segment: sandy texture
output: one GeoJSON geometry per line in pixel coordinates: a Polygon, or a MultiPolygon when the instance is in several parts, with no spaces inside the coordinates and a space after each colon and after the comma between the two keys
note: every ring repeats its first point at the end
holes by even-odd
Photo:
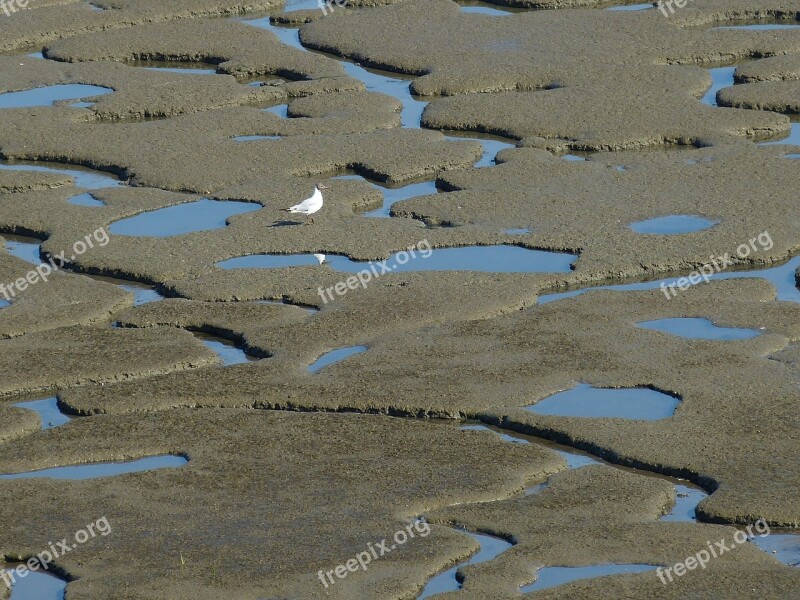
{"type": "Polygon", "coordinates": [[[13,19],[6,19],[0,31],[0,51],[6,52],[37,47],[57,39],[112,28],[123,28],[155,21],[167,21],[175,19],[187,19],[191,17],[234,15],[250,10],[267,9],[280,5],[277,0],[257,0],[244,3],[215,0],[97,0],[91,4],[82,0],[46,1],[38,3],[31,1],[30,5],[32,9],[16,12],[13,19]],[[92,5],[106,9],[101,11],[92,10],[92,5]]]}
{"type": "Polygon", "coordinates": [[[708,75],[690,63],[794,51],[798,39],[789,33],[759,32],[712,31],[679,27],[656,11],[625,13],[602,11],[563,11],[523,13],[493,19],[461,12],[453,2],[420,0],[395,5],[374,11],[341,11],[303,26],[300,37],[309,46],[357,59],[369,64],[421,76],[412,83],[413,90],[422,95],[459,95],[434,102],[428,107],[422,124],[429,127],[483,131],[519,138],[532,137],[565,140],[575,149],[616,149],[667,143],[691,143],[722,135],[758,135],[785,130],[786,120],[774,115],[716,110],[695,101],[708,84],[708,75]],[[416,43],[409,46],[407,34],[386,38],[378,33],[377,21],[397,32],[412,32],[416,43]],[[609,29],[624,30],[623,35],[595,37],[586,32],[609,29]],[[421,10],[427,15],[423,23],[417,21],[421,10]],[[490,94],[470,94],[466,92],[494,92],[490,94]]]}
{"type": "Polygon", "coordinates": [[[243,76],[273,74],[294,79],[343,76],[344,72],[339,64],[331,59],[301,51],[282,44],[274,34],[241,22],[226,20],[193,20],[148,24],[132,28],[118,29],[74,37],[49,45],[44,54],[49,58],[70,62],[106,60],[122,61],[145,60],[176,60],[206,62],[216,65],[219,72],[243,76]]]}
{"type": "Polygon", "coordinates": [[[800,103],[797,99],[800,88],[800,81],[794,80],[786,81],[767,81],[743,85],[738,85],[721,90],[718,95],[718,104],[721,106],[771,111],[788,114],[795,114],[800,113],[800,103]]]}
{"type": "MultiPolygon", "coordinates": [[[[549,566],[575,567],[596,564],[598,555],[611,564],[673,565],[705,547],[709,540],[732,540],[734,528],[711,526],[700,529],[686,523],[656,523],[663,500],[672,491],[665,482],[599,466],[590,466],[551,477],[546,489],[534,495],[520,496],[504,501],[455,507],[428,515],[432,522],[458,523],[474,531],[495,532],[514,539],[517,544],[492,561],[461,569],[464,580],[462,592],[442,595],[442,599],[468,598],[477,600],[519,598],[519,587],[534,580],[538,568],[549,566]]],[[[752,598],[789,598],[799,584],[800,576],[797,571],[773,561],[752,544],[737,547],[736,553],[723,554],[704,570],[664,585],[654,572],[580,581],[526,596],[538,598],[596,598],[598,594],[616,598],[665,598],[726,596],[752,598]]]]}
{"type": "Polygon", "coordinates": [[[218,362],[217,357],[190,334],[171,330],[133,330],[73,327],[28,334],[16,339],[0,341],[0,366],[4,374],[0,395],[27,394],[86,384],[92,382],[102,384],[114,381],[137,379],[176,370],[195,368],[218,362]],[[148,349],[147,353],[140,352],[143,347],[148,349]]]}
{"type": "Polygon", "coordinates": [[[62,272],[53,273],[49,276],[43,271],[48,280],[43,282],[37,272],[33,285],[29,285],[28,275],[36,268],[32,264],[7,254],[4,247],[0,254],[0,281],[5,287],[0,299],[6,301],[6,294],[11,304],[3,308],[0,320],[0,338],[15,337],[27,333],[78,324],[103,323],[108,321],[113,313],[131,306],[132,298],[129,294],[115,286],[62,272]],[[22,278],[25,289],[21,290],[15,283],[22,278]]]}
{"type": "MultiPolygon", "coordinates": [[[[751,242],[760,245],[730,267],[759,268],[790,259],[799,247],[796,147],[752,143],[788,134],[800,76],[800,31],[714,30],[742,19],[795,20],[798,0],[696,0],[667,19],[659,10],[610,12],[591,0],[497,0],[499,4],[549,8],[500,16],[466,13],[451,0],[362,1],[356,9],[290,11],[279,19],[299,25],[306,51],[281,43],[274,33],[241,22],[278,2],[122,0],[41,0],[1,23],[0,94],[58,84],[91,84],[114,89],[87,108],[56,106],[0,110],[0,158],[56,162],[98,169],[119,179],[119,186],[90,190],[102,207],[75,206],[68,200],[86,191],[67,175],[0,170],[0,232],[37,237],[44,257],[65,252],[67,267],[0,308],[0,473],[170,453],[190,458],[185,467],[86,481],[0,480],[0,558],[20,560],[106,515],[114,531],[67,554],[57,563],[72,599],[337,598],[355,600],[414,598],[433,575],[465,560],[478,546],[456,526],[503,536],[517,545],[492,561],[462,569],[463,589],[447,598],[510,599],[544,567],[613,563],[674,564],[761,517],[775,527],[800,527],[799,481],[800,306],[775,300],[775,290],[763,280],[715,281],[666,298],[661,291],[595,291],[545,304],[536,302],[550,291],[686,274],[751,242]],[[325,303],[318,292],[350,278],[329,264],[275,269],[221,269],[220,261],[245,255],[315,253],[377,261],[425,240],[434,248],[503,244],[577,254],[574,271],[548,274],[457,272],[390,273],[325,303]],[[525,408],[581,383],[602,387],[650,387],[681,399],[673,417],[655,420],[541,416],[525,408]],[[111,235],[109,243],[72,256],[74,243],[125,218],[203,199],[249,202],[257,210],[231,217],[216,229],[165,238],[111,235]],[[478,140],[449,141],[443,132],[410,127],[394,80],[350,78],[337,56],[397,72],[426,103],[422,127],[501,134],[514,144],[489,164],[478,140]],[[325,589],[318,577],[424,514],[433,532],[325,589]],[[638,322],[671,317],[707,317],[719,326],[752,328],[759,336],[741,341],[692,340],[640,328],[638,322]],[[567,444],[618,464],[571,469],[545,444],[511,444],[494,433],[459,430],[464,418],[567,444]],[[660,521],[677,499],[665,475],[687,478],[711,494],[698,505],[698,523],[660,521]],[[666,215],[697,215],[715,223],[710,229],[677,235],[635,234],[630,225],[666,215]],[[11,404],[55,394],[73,421],[41,432],[39,418],[11,404]],[[437,192],[394,203],[389,219],[362,214],[383,204],[386,187],[435,181],[437,192]],[[228,366],[202,343],[198,331],[226,338],[260,361],[228,366]],[[317,182],[330,185],[313,225],[279,210],[308,198],[317,182]],[[720,90],[718,108],[700,101],[711,83],[710,67],[736,65],[735,86],[720,90]],[[138,306],[119,280],[95,280],[88,273],[148,283],[169,298],[138,306]],[[141,60],[192,61],[218,71],[206,76],[145,70],[141,60]],[[359,345],[368,349],[312,374],[307,367],[328,351],[359,345]],[[542,483],[544,490],[525,496],[524,487],[542,483]],[[43,49],[49,61],[24,54],[43,49]],[[240,135],[280,138],[239,141],[240,135]]],[[[800,573],[748,544],[665,587],[653,572],[588,580],[532,595],[538,598],[793,598],[800,587],[800,573]]],[[[25,276],[33,266],[0,250],[0,285],[25,276]]]]}
{"type": "MultiPolygon", "coordinates": [[[[361,340],[370,350],[312,375],[304,367],[332,346],[310,343],[309,330],[295,333],[279,328],[268,349],[276,356],[260,363],[228,368],[213,376],[205,371],[156,378],[142,383],[89,389],[63,396],[68,404],[80,412],[146,410],[176,406],[252,406],[374,410],[404,414],[475,415],[515,428],[594,449],[621,461],[691,478],[715,494],[702,505],[706,518],[746,523],[762,515],[775,524],[795,526],[800,518],[794,498],[798,478],[791,468],[797,451],[795,398],[798,375],[782,363],[765,358],[799,337],[797,305],[771,302],[772,287],[760,281],[731,281],[694,288],[669,301],[659,290],[626,294],[599,292],[498,317],[361,340]],[[581,419],[537,416],[520,408],[582,381],[608,387],[651,386],[684,398],[673,419],[650,422],[581,419]],[[635,327],[636,322],[679,316],[708,316],[720,325],[764,329],[758,338],[734,342],[691,340],[635,327]],[[751,421],[754,411],[759,415],[756,428],[751,421]]],[[[325,311],[308,319],[314,328],[324,331],[325,311]]],[[[354,339],[339,337],[340,345],[350,345],[354,339]]],[[[146,312],[158,314],[162,309],[154,304],[146,312]]]]}
{"type": "Polygon", "coordinates": [[[316,415],[253,411],[177,411],[152,415],[82,419],[58,429],[29,436],[24,446],[9,447],[0,460],[0,473],[81,462],[121,460],[162,453],[183,453],[191,460],[185,467],[86,482],[14,481],[0,485],[7,497],[25,497],[38,506],[36,513],[17,509],[12,502],[1,503],[2,521],[9,524],[0,543],[0,553],[22,557],[46,547],[56,519],[60,535],[66,535],[105,515],[113,531],[106,537],[97,536],[59,561],[59,568],[80,580],[68,586],[72,598],[218,598],[223,595],[244,600],[269,597],[315,598],[400,597],[414,594],[431,574],[475,549],[470,539],[445,527],[436,527],[427,537],[417,537],[369,566],[368,570],[338,581],[328,596],[316,571],[332,569],[396,531],[424,512],[454,504],[502,499],[520,491],[526,479],[539,479],[564,467],[561,459],[552,452],[533,446],[510,446],[495,436],[466,434],[455,424],[438,425],[374,416],[316,415]],[[153,537],[154,530],[170,533],[153,537]]]}
{"type": "Polygon", "coordinates": [[[33,433],[40,429],[40,421],[37,415],[31,411],[13,407],[4,403],[0,405],[0,443],[6,443],[33,433]]]}
{"type": "MultiPolygon", "coordinates": [[[[249,143],[235,142],[233,136],[255,133],[283,133],[268,131],[268,125],[280,124],[280,117],[254,109],[242,107],[194,114],[154,122],[124,123],[111,128],[104,123],[86,122],[80,112],[70,108],[8,109],[0,127],[0,146],[7,157],[20,159],[33,158],[59,160],[125,173],[137,185],[206,193],[249,181],[269,182],[272,187],[290,178],[316,176],[352,168],[379,181],[400,182],[431,176],[443,169],[470,166],[479,157],[479,146],[474,142],[446,142],[441,133],[417,130],[375,131],[360,134],[319,136],[311,148],[308,140],[299,136],[249,143]],[[117,143],[121,136],[132,142],[124,146],[117,143]],[[159,158],[162,154],[171,156],[167,163],[159,158]],[[384,151],[379,155],[372,150],[379,146],[384,151]]],[[[386,118],[381,116],[380,127],[386,127],[386,118]]]]}

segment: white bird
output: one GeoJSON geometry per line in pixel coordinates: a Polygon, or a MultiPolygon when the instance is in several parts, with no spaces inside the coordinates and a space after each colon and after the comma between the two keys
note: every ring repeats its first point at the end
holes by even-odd
{"type": "Polygon", "coordinates": [[[315,253],[314,256],[318,261],[321,266],[326,260],[326,255],[324,254],[319,253],[315,253]]]}
{"type": "MultiPolygon", "coordinates": [[[[292,213],[299,213],[304,214],[308,217],[321,209],[323,205],[323,196],[321,190],[330,188],[321,184],[317,184],[315,187],[315,191],[311,197],[298,204],[282,210],[292,213]]],[[[313,224],[313,218],[309,220],[313,224]]]]}

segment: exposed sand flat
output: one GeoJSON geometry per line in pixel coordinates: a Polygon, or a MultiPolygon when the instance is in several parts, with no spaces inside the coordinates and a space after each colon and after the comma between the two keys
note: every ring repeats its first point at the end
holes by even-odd
{"type": "Polygon", "coordinates": [[[19,192],[54,188],[72,183],[72,178],[68,176],[59,174],[30,172],[24,173],[12,173],[0,170],[0,193],[5,194],[19,192]]]}
{"type": "MultiPolygon", "coordinates": [[[[302,81],[258,87],[244,85],[229,75],[217,75],[202,77],[191,77],[178,73],[157,71],[115,62],[65,63],[23,57],[23,62],[17,57],[0,57],[0,66],[4,74],[1,92],[72,83],[91,84],[111,88],[115,92],[92,100],[93,105],[88,112],[72,110],[66,113],[79,122],[126,120],[171,116],[229,106],[267,106],[284,102],[291,97],[334,91],[362,90],[363,85],[339,73],[320,82],[302,81]]],[[[264,36],[273,49],[277,48],[282,53],[295,54],[303,57],[310,56],[282,45],[264,36]]],[[[240,26],[243,32],[266,36],[270,34],[250,27],[240,26]]],[[[251,113],[255,122],[260,113],[253,109],[251,113]]],[[[262,120],[275,120],[273,115],[264,115],[262,120]]],[[[307,74],[300,70],[295,77],[302,78],[307,74]]],[[[333,61],[329,61],[331,68],[339,66],[333,61]]],[[[269,55],[272,51],[262,49],[262,53],[269,55]]]]}
{"type": "MultiPolygon", "coordinates": [[[[355,409],[409,414],[484,415],[490,420],[505,420],[510,426],[606,450],[626,461],[675,474],[691,475],[711,491],[723,487],[701,506],[706,516],[744,523],[753,515],[767,516],[774,524],[791,525],[799,519],[793,499],[798,478],[791,468],[795,448],[797,372],[766,356],[783,349],[799,336],[796,304],[771,302],[772,287],[760,281],[731,281],[694,288],[669,301],[660,291],[633,293],[594,292],[576,298],[491,318],[371,338],[368,323],[357,342],[355,334],[340,338],[332,347],[324,324],[332,319],[325,311],[308,319],[309,327],[279,328],[271,336],[257,325],[253,331],[276,356],[256,365],[226,369],[223,373],[196,372],[164,376],[143,382],[91,388],[65,394],[65,401],[79,412],[149,410],[180,406],[259,406],[330,410],[355,409]],[[581,381],[609,387],[650,386],[682,396],[683,401],[673,419],[645,423],[610,420],[591,420],[535,415],[520,408],[581,381]],[[739,343],[696,341],[638,328],[634,324],[656,318],[708,315],[718,324],[756,329],[762,335],[739,343]],[[369,350],[339,365],[329,366],[322,379],[307,374],[304,367],[325,351],[354,343],[367,343],[369,350]],[[770,459],[777,452],[783,458],[778,465],[770,459]],[[320,331],[316,345],[311,331],[320,331]]],[[[160,314],[168,305],[150,305],[144,314],[160,314]]],[[[245,326],[240,333],[253,345],[245,326]]]]}
{"type": "Polygon", "coordinates": [[[764,81],[795,80],[800,78],[800,56],[789,54],[785,54],[746,62],[738,66],[735,73],[735,77],[738,82],[749,83],[764,81]]]}
{"type": "MultiPolygon", "coordinates": [[[[0,142],[7,156],[19,159],[33,158],[58,160],[127,173],[136,185],[205,193],[254,180],[269,181],[334,173],[350,166],[380,181],[403,182],[431,176],[444,169],[471,166],[480,155],[479,144],[472,142],[453,143],[445,141],[442,133],[422,130],[372,131],[361,133],[319,136],[311,149],[308,139],[292,135],[281,141],[281,147],[268,143],[241,144],[231,138],[253,132],[265,134],[265,127],[279,123],[279,117],[251,108],[241,107],[209,111],[151,122],[121,123],[109,128],[108,124],[86,121],[80,111],[71,108],[9,109],[0,125],[0,142]],[[47,127],[48,135],[44,138],[36,132],[39,126],[47,127]],[[119,135],[131,141],[130,145],[118,145],[119,135]],[[160,151],[170,155],[169,163],[160,159],[160,151]],[[372,151],[376,146],[385,150],[380,155],[372,151]]],[[[386,127],[386,115],[380,114],[378,127],[386,127]]],[[[314,133],[326,133],[323,125],[314,133]]],[[[330,119],[335,126],[339,119],[330,119]]]]}
{"type": "Polygon", "coordinates": [[[37,416],[33,412],[13,407],[8,404],[0,404],[0,432],[0,442],[6,443],[33,433],[39,429],[39,421],[37,416]]]}
{"type": "Polygon", "coordinates": [[[3,351],[0,357],[0,365],[4,374],[0,395],[6,396],[52,390],[95,382],[100,384],[128,379],[136,379],[178,370],[195,368],[215,363],[217,358],[189,333],[171,330],[128,330],[92,327],[69,327],[28,334],[14,339],[0,341],[3,351]],[[147,353],[141,353],[141,347],[147,347],[147,353]]]}
{"type": "Polygon", "coordinates": [[[51,256],[63,256],[64,267],[0,303],[0,474],[164,456],[189,463],[173,468],[82,480],[0,479],[0,563],[25,559],[105,515],[113,532],[82,544],[55,561],[70,599],[310,599],[373,600],[415,598],[438,575],[452,584],[442,599],[511,600],[558,569],[629,565],[642,571],[589,578],[532,593],[536,598],[795,598],[800,586],[796,557],[747,543],[666,584],[658,574],[757,520],[794,532],[799,525],[800,322],[797,136],[800,30],[773,27],[799,24],[800,0],[695,0],[666,18],[661,10],[605,11],[634,3],[581,0],[496,0],[509,14],[443,0],[361,0],[322,11],[311,2],[258,2],[123,0],[32,0],[29,8],[0,19],[0,236],[0,286],[15,285],[51,256]],[[564,396],[584,388],[619,395],[645,390],[666,404],[656,418],[644,410],[611,418],[551,409],[564,396]],[[417,537],[342,578],[334,570],[420,517],[431,534],[417,537]],[[672,292],[652,280],[702,271],[759,271],[759,279],[722,279],[672,292]],[[309,197],[317,184],[328,186],[313,222],[282,210],[309,197]],[[51,396],[41,413],[12,405],[51,396]],[[392,263],[412,246],[418,253],[406,264],[392,263]],[[617,285],[568,297],[586,285],[617,285]],[[76,243],[94,236],[97,243],[79,252],[76,243]],[[741,29],[755,19],[772,29],[741,29]],[[363,285],[354,273],[372,270],[363,285]]]}
{"type": "Polygon", "coordinates": [[[428,107],[423,123],[431,127],[485,131],[521,138],[531,136],[568,140],[573,148],[615,149],[659,144],[670,141],[686,143],[719,134],[752,135],[785,130],[785,122],[779,116],[715,110],[695,102],[708,83],[707,74],[689,64],[796,51],[798,39],[790,33],[717,31],[679,27],[656,11],[624,13],[592,10],[521,13],[497,20],[461,13],[454,2],[421,0],[405,2],[375,11],[340,11],[301,27],[301,39],[310,46],[360,60],[364,63],[418,75],[411,88],[421,95],[460,95],[435,102],[428,107]],[[412,48],[404,35],[385,40],[376,33],[379,19],[398,31],[412,31],[417,42],[412,48]],[[623,35],[597,36],[593,32],[608,30],[624,31],[623,35]],[[425,23],[415,23],[420,10],[426,13],[425,23]],[[472,94],[468,92],[494,92],[490,94],[472,94]]]}
{"type": "Polygon", "coordinates": [[[800,103],[797,99],[800,88],[800,80],[781,80],[779,81],[765,81],[728,87],[720,91],[718,102],[720,106],[758,110],[772,111],[787,114],[795,114],[800,113],[800,103]]]}
{"type": "Polygon", "coordinates": [[[250,10],[267,9],[281,5],[277,0],[257,0],[250,2],[220,2],[216,0],[188,0],[179,2],[158,0],[98,0],[91,3],[81,0],[60,0],[38,2],[31,0],[30,4],[31,10],[17,11],[0,32],[0,52],[18,51],[66,37],[113,28],[123,28],[155,21],[164,21],[204,16],[208,17],[234,15],[250,10]],[[92,5],[106,10],[93,10],[92,5]]]}
{"type": "MultiPolygon", "coordinates": [[[[518,598],[519,587],[532,581],[535,571],[531,566],[578,566],[596,564],[600,554],[610,563],[673,564],[707,546],[708,540],[731,539],[735,531],[730,527],[709,526],[701,532],[708,537],[698,536],[698,528],[682,523],[657,523],[652,520],[660,513],[663,495],[673,493],[664,482],[598,466],[589,466],[554,476],[546,489],[540,493],[487,504],[469,504],[431,513],[430,522],[457,522],[471,530],[500,531],[515,538],[518,544],[494,560],[465,568],[462,593],[445,595],[441,598],[500,599],[518,598]],[[592,525],[598,520],[604,523],[598,527],[592,525]],[[593,512],[597,518],[585,518],[593,512]],[[586,493],[594,494],[590,501],[586,493]]],[[[536,593],[543,598],[595,598],[597,594],[620,598],[674,598],[696,594],[712,596],[716,594],[748,597],[790,597],[798,584],[798,571],[776,563],[752,544],[737,547],[736,553],[725,553],[696,576],[677,578],[666,586],[654,572],[582,581],[536,593]]]]}
{"type": "Polygon", "coordinates": [[[220,72],[242,76],[253,76],[269,73],[293,79],[311,79],[344,75],[343,69],[337,62],[329,58],[301,51],[282,44],[273,33],[236,21],[217,19],[218,20],[176,21],[148,24],[133,28],[117,29],[62,40],[47,47],[46,56],[57,60],[73,62],[84,61],[180,60],[205,62],[215,64],[220,72]]]}
{"type": "MultiPolygon", "coordinates": [[[[564,468],[563,459],[543,448],[508,444],[491,435],[469,435],[454,424],[434,424],[376,416],[314,415],[268,411],[182,411],[122,417],[96,417],[28,437],[25,447],[10,447],[0,459],[0,472],[88,461],[96,462],[168,453],[185,453],[190,463],[181,469],[137,474],[90,482],[50,482],[46,480],[3,482],[8,493],[37,502],[50,520],[58,515],[60,531],[74,531],[100,511],[112,522],[112,535],[93,539],[73,555],[64,555],[63,566],[82,579],[69,586],[76,596],[199,598],[224,595],[253,599],[273,594],[316,599],[328,597],[316,571],[331,568],[405,527],[413,517],[453,503],[491,501],[518,493],[527,479],[538,479],[564,468]],[[170,531],[169,538],[152,537],[157,530],[170,531]],[[52,448],[60,448],[56,463],[49,456],[52,448]],[[298,520],[304,523],[305,533],[297,531],[298,520]]],[[[470,539],[445,527],[436,527],[427,537],[418,537],[372,564],[361,576],[338,581],[333,593],[339,598],[413,594],[432,573],[474,549],[470,539]]],[[[13,555],[47,547],[47,531],[36,524],[42,515],[15,509],[12,503],[3,503],[0,513],[7,526],[0,552],[13,555]]]]}

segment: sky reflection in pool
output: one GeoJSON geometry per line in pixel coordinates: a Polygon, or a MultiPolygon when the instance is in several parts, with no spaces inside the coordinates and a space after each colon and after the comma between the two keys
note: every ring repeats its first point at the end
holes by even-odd
{"type": "Polygon", "coordinates": [[[697,232],[706,230],[719,222],[692,215],[671,215],[654,218],[630,224],[629,226],[634,232],[642,234],[649,234],[672,235],[697,232]]]}
{"type": "Polygon", "coordinates": [[[0,93],[0,109],[51,106],[56,102],[64,100],[75,100],[103,95],[114,92],[112,89],[98,86],[78,84],[67,84],[63,85],[56,85],[21,91],[0,93]]]}
{"type": "MultiPolygon", "coordinates": [[[[516,272],[569,272],[577,256],[572,254],[525,249],[517,246],[495,245],[437,249],[425,252],[416,249],[416,258],[409,257],[407,262],[401,264],[396,260],[402,252],[394,254],[385,262],[390,272],[441,271],[462,270],[466,271],[511,273],[516,272]]],[[[312,254],[265,254],[233,258],[220,262],[217,266],[224,269],[245,268],[278,268],[300,266],[319,265],[318,259],[312,254]]],[[[355,273],[372,268],[380,272],[382,268],[375,262],[354,261],[347,257],[336,255],[327,255],[326,262],[333,269],[340,272],[355,273]]]]}
{"type": "Polygon", "coordinates": [[[247,202],[227,201],[202,200],[185,203],[147,212],[112,223],[108,229],[114,235],[153,237],[172,237],[194,232],[211,230],[225,227],[227,219],[232,216],[262,209],[260,204],[247,202]]]}
{"type": "Polygon", "coordinates": [[[15,474],[0,474],[0,479],[7,480],[45,478],[63,480],[86,480],[139,472],[180,467],[189,462],[184,456],[164,455],[148,457],[130,461],[94,463],[59,467],[15,474]]]}
{"type": "Polygon", "coordinates": [[[14,404],[13,406],[36,412],[41,421],[41,428],[44,430],[57,427],[68,423],[72,418],[62,413],[58,406],[57,397],[52,397],[45,399],[14,404]]]}
{"type": "Polygon", "coordinates": [[[346,347],[334,350],[326,353],[321,356],[308,367],[308,371],[312,373],[316,373],[325,367],[341,361],[353,355],[366,351],[368,347],[359,345],[359,346],[346,347]]]}
{"type": "Polygon", "coordinates": [[[638,327],[670,334],[690,339],[731,341],[749,339],[761,334],[757,331],[741,328],[722,327],[718,326],[708,319],[704,318],[667,318],[637,323],[638,327]]]}
{"type": "Polygon", "coordinates": [[[524,593],[555,587],[579,580],[602,577],[610,575],[629,573],[639,573],[657,569],[657,566],[641,564],[602,564],[577,567],[545,567],[538,570],[536,581],[531,584],[521,587],[520,591],[524,593]]]}
{"type": "Polygon", "coordinates": [[[526,408],[530,412],[544,415],[587,418],[613,418],[655,420],[671,417],[680,403],[679,399],[667,394],[648,388],[597,388],[587,384],[580,384],[571,389],[554,394],[526,408]]]}

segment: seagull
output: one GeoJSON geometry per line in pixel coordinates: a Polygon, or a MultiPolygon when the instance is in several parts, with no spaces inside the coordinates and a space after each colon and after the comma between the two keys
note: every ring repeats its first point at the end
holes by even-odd
{"type": "MultiPolygon", "coordinates": [[[[308,217],[321,209],[323,205],[323,198],[321,190],[330,188],[321,184],[317,184],[313,195],[309,198],[298,204],[282,210],[292,213],[299,213],[304,214],[308,217]]],[[[313,218],[311,218],[309,222],[313,223],[313,218]]]]}
{"type": "Polygon", "coordinates": [[[324,254],[319,253],[315,253],[314,256],[316,258],[320,265],[321,265],[326,262],[326,255],[324,254]]]}

